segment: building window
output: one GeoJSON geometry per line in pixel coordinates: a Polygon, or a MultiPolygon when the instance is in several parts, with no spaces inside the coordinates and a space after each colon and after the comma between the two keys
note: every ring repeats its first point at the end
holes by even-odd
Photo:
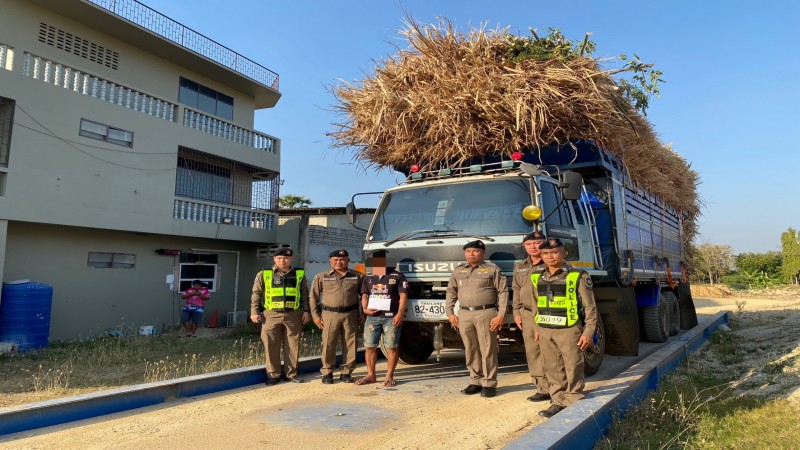
{"type": "Polygon", "coordinates": [[[84,119],[81,119],[79,134],[84,137],[95,139],[118,145],[129,147],[133,147],[133,132],[127,131],[84,119]]]}
{"type": "Polygon", "coordinates": [[[131,269],[135,267],[135,255],[131,254],[99,252],[89,252],[87,266],[95,268],[114,268],[131,269]]]}
{"type": "Polygon", "coordinates": [[[11,134],[13,121],[13,116],[15,108],[15,101],[0,96],[0,166],[8,167],[8,162],[11,138],[11,134]]]}
{"type": "Polygon", "coordinates": [[[192,81],[181,77],[180,79],[179,98],[179,102],[186,105],[201,111],[229,120],[233,120],[233,98],[192,81]]]}
{"type": "Polygon", "coordinates": [[[179,289],[181,292],[191,287],[194,280],[200,280],[207,289],[211,292],[216,292],[218,285],[218,277],[219,273],[218,260],[218,255],[214,254],[181,253],[178,277],[179,279],[179,289]]]}
{"type": "Polygon", "coordinates": [[[276,172],[208,154],[187,148],[181,147],[178,153],[175,195],[190,198],[277,212],[278,200],[279,178],[276,172]]]}

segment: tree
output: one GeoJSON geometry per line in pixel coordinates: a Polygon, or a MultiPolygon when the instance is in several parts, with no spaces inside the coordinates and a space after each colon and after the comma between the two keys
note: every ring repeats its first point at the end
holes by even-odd
{"type": "Polygon", "coordinates": [[[707,241],[697,247],[694,257],[694,263],[698,273],[702,279],[708,279],[710,284],[718,283],[721,277],[732,270],[734,260],[732,247],[728,245],[714,245],[707,241]]]}
{"type": "Polygon", "coordinates": [[[781,283],[783,279],[782,266],[783,257],[781,252],[773,251],[764,253],[743,253],[736,256],[736,273],[724,277],[724,282],[730,287],[735,289],[762,288],[781,283]]]}
{"type": "Polygon", "coordinates": [[[783,254],[783,274],[786,281],[797,285],[800,281],[800,233],[796,230],[790,227],[786,232],[782,233],[781,239],[783,254]]]}
{"type": "Polygon", "coordinates": [[[288,209],[308,207],[312,204],[312,201],[306,197],[296,195],[288,194],[279,197],[279,205],[281,208],[288,209]]]}

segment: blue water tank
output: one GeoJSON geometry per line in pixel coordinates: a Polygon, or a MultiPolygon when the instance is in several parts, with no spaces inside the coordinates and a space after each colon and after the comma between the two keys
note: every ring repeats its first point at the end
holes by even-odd
{"type": "Polygon", "coordinates": [[[52,304],[53,288],[46,284],[24,280],[18,281],[4,282],[2,286],[2,294],[0,298],[0,342],[16,342],[19,353],[48,346],[52,304]]]}

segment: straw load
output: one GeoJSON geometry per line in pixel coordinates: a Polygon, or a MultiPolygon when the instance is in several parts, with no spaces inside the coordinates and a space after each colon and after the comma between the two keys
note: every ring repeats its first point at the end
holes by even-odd
{"type": "Polygon", "coordinates": [[[337,101],[335,108],[343,119],[330,134],[334,147],[354,149],[356,159],[369,168],[408,167],[412,162],[427,170],[459,165],[490,155],[504,155],[508,158],[514,151],[529,151],[582,139],[591,139],[621,158],[628,168],[632,180],[684,212],[687,244],[693,237],[700,204],[696,190],[700,178],[684,159],[659,141],[651,125],[643,115],[649,94],[658,92],[650,82],[658,82],[660,73],[636,59],[617,71],[603,69],[601,60],[590,57],[595,45],[587,37],[582,41],[568,41],[555,29],[542,39],[532,30],[532,37],[524,38],[510,35],[504,30],[471,29],[465,33],[457,31],[449,21],[444,20],[437,25],[422,26],[409,19],[407,27],[400,32],[409,43],[409,47],[378,63],[373,73],[356,83],[344,83],[332,89],[337,101]]]}

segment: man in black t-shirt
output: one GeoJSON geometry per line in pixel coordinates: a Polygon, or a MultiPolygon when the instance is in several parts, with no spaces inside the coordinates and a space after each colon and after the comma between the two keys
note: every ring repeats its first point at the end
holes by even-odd
{"type": "Polygon", "coordinates": [[[384,387],[392,387],[396,385],[393,374],[399,359],[399,355],[397,347],[404,318],[408,296],[407,292],[408,284],[404,275],[392,269],[386,269],[386,250],[377,250],[372,255],[372,274],[364,277],[361,289],[362,309],[367,316],[364,326],[364,340],[367,375],[358,381],[356,385],[363,385],[376,382],[377,345],[382,334],[384,341],[384,347],[387,351],[387,370],[384,382],[384,387]]]}

